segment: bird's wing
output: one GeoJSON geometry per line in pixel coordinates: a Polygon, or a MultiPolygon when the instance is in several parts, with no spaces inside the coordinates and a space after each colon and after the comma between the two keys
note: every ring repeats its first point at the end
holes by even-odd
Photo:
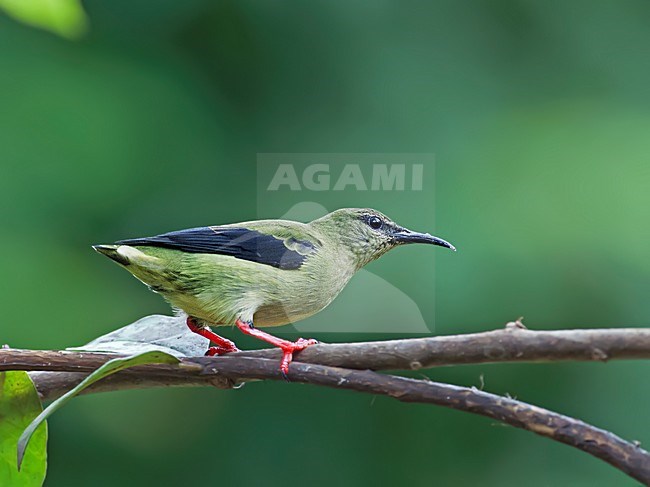
{"type": "Polygon", "coordinates": [[[308,255],[317,250],[318,241],[296,232],[288,232],[283,226],[276,235],[267,231],[261,231],[241,226],[228,226],[201,227],[167,233],[151,237],[122,240],[115,243],[122,245],[163,247],[190,253],[220,254],[288,270],[298,269],[304,262],[308,255]]]}

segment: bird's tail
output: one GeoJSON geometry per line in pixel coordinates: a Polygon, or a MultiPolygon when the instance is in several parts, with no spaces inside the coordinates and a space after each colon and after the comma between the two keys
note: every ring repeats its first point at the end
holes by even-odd
{"type": "Polygon", "coordinates": [[[112,244],[108,245],[94,245],[92,249],[108,257],[119,264],[126,267],[139,278],[138,271],[147,271],[158,272],[165,267],[165,261],[155,256],[149,255],[137,248],[126,245],[112,244]]]}

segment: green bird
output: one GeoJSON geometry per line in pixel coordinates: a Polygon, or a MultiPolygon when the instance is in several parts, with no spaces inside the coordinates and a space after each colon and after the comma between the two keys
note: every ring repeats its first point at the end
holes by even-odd
{"type": "Polygon", "coordinates": [[[414,232],[400,226],[378,211],[371,209],[339,209],[307,224],[284,220],[263,220],[182,230],[150,237],[121,240],[112,245],[97,245],[92,248],[118,263],[155,292],[161,294],[171,305],[187,314],[187,325],[193,331],[211,340],[216,345],[209,348],[207,355],[219,355],[239,350],[233,342],[214,333],[209,326],[235,324],[243,333],[254,336],[280,348],[283,353],[280,369],[286,377],[293,354],[317,342],[311,339],[299,339],[293,342],[275,337],[257,328],[283,325],[306,318],[325,308],[341,291],[358,270],[396,246],[412,243],[425,243],[456,249],[449,242],[429,234],[414,232]]]}

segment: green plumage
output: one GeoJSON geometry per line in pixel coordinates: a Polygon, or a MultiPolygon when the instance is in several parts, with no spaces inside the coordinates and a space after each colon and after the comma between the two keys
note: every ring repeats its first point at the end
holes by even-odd
{"type": "Polygon", "coordinates": [[[93,248],[117,262],[174,306],[207,325],[231,325],[238,319],[254,323],[258,327],[282,325],[303,319],[323,309],[337,296],[357,270],[397,245],[413,242],[429,243],[454,248],[446,242],[433,236],[407,231],[377,211],[369,209],[341,209],[306,224],[282,220],[265,220],[176,232],[146,239],[135,239],[120,245],[100,245],[93,248]]]}

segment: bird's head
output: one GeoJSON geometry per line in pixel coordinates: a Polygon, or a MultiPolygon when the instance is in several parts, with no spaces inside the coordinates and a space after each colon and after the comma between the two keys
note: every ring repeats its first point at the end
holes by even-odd
{"type": "Polygon", "coordinates": [[[455,247],[447,241],[426,233],[420,233],[409,230],[397,224],[385,215],[376,210],[370,209],[345,208],[334,211],[313,222],[324,234],[336,241],[341,245],[349,249],[356,263],[359,268],[378,258],[391,249],[400,245],[414,243],[422,243],[446,247],[455,251],[455,247]]]}

